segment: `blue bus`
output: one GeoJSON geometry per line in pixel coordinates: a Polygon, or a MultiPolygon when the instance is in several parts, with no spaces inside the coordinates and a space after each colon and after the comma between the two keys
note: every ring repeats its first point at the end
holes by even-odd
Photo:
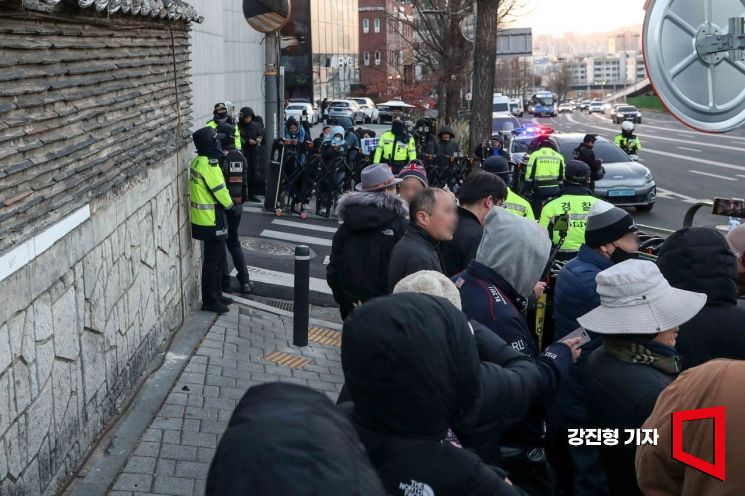
{"type": "Polygon", "coordinates": [[[533,94],[530,99],[530,104],[533,108],[533,115],[537,117],[546,116],[557,117],[557,95],[548,91],[541,91],[533,94]]]}

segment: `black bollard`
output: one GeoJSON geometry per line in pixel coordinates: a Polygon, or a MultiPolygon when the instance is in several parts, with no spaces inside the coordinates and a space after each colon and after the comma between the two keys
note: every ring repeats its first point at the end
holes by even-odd
{"type": "Polygon", "coordinates": [[[308,342],[309,310],[309,290],[310,268],[310,251],[308,246],[300,245],[295,248],[294,287],[293,337],[293,345],[298,346],[307,346],[308,342]]]}

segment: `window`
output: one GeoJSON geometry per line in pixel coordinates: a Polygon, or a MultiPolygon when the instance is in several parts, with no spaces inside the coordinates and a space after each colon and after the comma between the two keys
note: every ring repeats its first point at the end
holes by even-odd
{"type": "Polygon", "coordinates": [[[380,65],[381,63],[381,52],[379,51],[375,51],[375,65],[380,65]]]}
{"type": "Polygon", "coordinates": [[[365,66],[369,66],[370,64],[370,52],[366,51],[365,51],[363,55],[363,62],[365,66]]]}
{"type": "Polygon", "coordinates": [[[376,33],[380,33],[381,27],[381,19],[379,18],[375,18],[374,21],[374,32],[376,33]]]}
{"type": "Polygon", "coordinates": [[[369,33],[369,18],[368,20],[367,18],[362,20],[362,25],[363,33],[369,33]]]}

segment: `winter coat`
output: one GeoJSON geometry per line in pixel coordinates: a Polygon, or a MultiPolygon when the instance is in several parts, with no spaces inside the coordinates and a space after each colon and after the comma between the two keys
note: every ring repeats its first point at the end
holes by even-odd
{"type": "Polygon", "coordinates": [[[415,224],[409,223],[403,236],[396,244],[391,254],[388,272],[388,283],[389,291],[392,291],[396,284],[406,276],[422,270],[432,270],[444,273],[438,242],[433,239],[424,229],[415,224]]]}
{"type": "Polygon", "coordinates": [[[250,145],[249,140],[256,140],[261,137],[263,133],[260,127],[256,122],[256,117],[252,108],[248,107],[243,107],[240,111],[242,116],[252,115],[252,121],[247,124],[242,119],[239,119],[238,126],[242,144],[244,150],[250,149],[254,149],[259,145],[250,145]]]}
{"type": "MultiPolygon", "coordinates": [[[[560,271],[556,283],[554,298],[555,338],[560,339],[579,327],[577,318],[600,306],[600,298],[597,293],[596,274],[614,265],[611,261],[586,245],[582,245],[576,258],[572,260],[560,271]]],[[[602,336],[589,332],[592,337],[591,341],[582,347],[583,352],[578,361],[570,366],[570,374],[557,395],[555,404],[563,424],[567,426],[576,427],[585,426],[587,419],[585,397],[582,375],[587,358],[602,342],[602,336]]]]}
{"type": "Polygon", "coordinates": [[[441,252],[445,274],[451,277],[456,274],[464,270],[470,261],[474,259],[483,234],[483,228],[478,219],[475,215],[463,207],[458,207],[458,224],[452,240],[442,243],[441,248],[441,252]]]}
{"type": "Polygon", "coordinates": [[[327,281],[333,293],[335,301],[340,305],[340,312],[344,320],[356,304],[388,293],[388,265],[394,246],[402,238],[407,224],[408,208],[400,198],[383,193],[351,192],[342,196],[337,205],[337,216],[342,223],[333,237],[330,259],[327,269],[327,281]]]}
{"type": "Polygon", "coordinates": [[[736,260],[723,236],[717,231],[707,228],[686,228],[671,235],[661,248],[658,261],[661,272],[673,287],[686,290],[705,293],[707,297],[706,306],[692,319],[680,327],[676,347],[681,356],[683,370],[690,368],[715,358],[745,359],[745,309],[737,306],[737,277],[736,260]]]}
{"type": "MultiPolygon", "coordinates": [[[[514,289],[498,274],[479,262],[471,261],[466,270],[453,278],[456,285],[459,289],[464,313],[471,319],[481,323],[505,341],[514,349],[530,357],[538,356],[538,348],[531,332],[521,312],[526,308],[527,301],[518,295],[514,289]]],[[[503,441],[506,446],[521,448],[533,448],[542,444],[543,428],[543,411],[539,408],[534,408],[521,423],[505,434],[503,441]]]]}
{"type": "MultiPolygon", "coordinates": [[[[745,375],[745,361],[716,359],[684,372],[660,394],[653,412],[644,424],[644,429],[657,429],[659,436],[656,446],[645,444],[636,449],[636,472],[639,485],[646,496],[723,496],[742,494],[745,483],[745,475],[740,464],[745,457],[745,424],[741,420],[745,415],[745,398],[741,393],[742,379],[745,375]],[[673,459],[671,455],[672,435],[671,417],[673,412],[713,407],[724,406],[726,413],[726,479],[722,481],[673,459]]],[[[683,431],[683,445],[687,453],[704,460],[713,461],[713,420],[686,422],[683,431]]]]}
{"type": "Polygon", "coordinates": [[[594,181],[602,179],[605,173],[602,162],[596,158],[593,148],[581,143],[574,151],[573,155],[575,160],[578,160],[586,163],[590,168],[592,181],[594,181]]]}
{"type": "Polygon", "coordinates": [[[209,470],[205,492],[206,496],[243,495],[269,496],[280,495],[315,496],[338,495],[355,496],[360,495],[381,496],[385,494],[380,481],[351,423],[323,394],[301,386],[277,383],[271,383],[252,387],[239,402],[219,443],[209,470]]]}
{"type": "Polygon", "coordinates": [[[474,337],[470,331],[466,317],[445,299],[414,293],[402,293],[377,298],[355,309],[344,324],[342,340],[342,362],[346,383],[354,403],[352,419],[371,460],[390,495],[432,494],[439,496],[513,495],[522,493],[508,484],[475,454],[444,441],[450,426],[463,424],[477,406],[482,393],[481,366],[474,337]]]}
{"type": "Polygon", "coordinates": [[[425,154],[436,156],[436,165],[441,166],[447,166],[449,161],[446,157],[449,157],[461,151],[460,146],[454,139],[455,135],[451,127],[444,125],[438,131],[437,140],[433,140],[428,143],[425,149],[425,154]],[[442,141],[441,136],[446,133],[450,134],[451,138],[449,141],[442,141]]]}
{"type": "Polygon", "coordinates": [[[610,493],[614,496],[632,496],[641,494],[636,483],[634,464],[635,444],[623,445],[628,436],[623,429],[639,429],[652,412],[659,395],[675,378],[649,365],[623,362],[610,354],[601,346],[590,355],[585,366],[584,377],[589,423],[594,428],[619,429],[619,443],[615,446],[602,446],[601,451],[608,478],[610,493]]]}

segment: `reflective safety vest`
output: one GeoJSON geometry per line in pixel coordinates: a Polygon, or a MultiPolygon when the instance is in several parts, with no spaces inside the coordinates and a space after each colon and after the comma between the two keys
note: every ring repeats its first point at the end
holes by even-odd
{"type": "Polygon", "coordinates": [[[199,155],[192,161],[190,171],[190,196],[192,232],[192,238],[206,240],[227,236],[227,225],[223,209],[230,209],[233,204],[225,182],[219,160],[199,155]]]}
{"type": "Polygon", "coordinates": [[[629,137],[625,137],[622,133],[615,136],[615,144],[617,145],[627,153],[629,154],[633,154],[642,148],[641,143],[639,139],[636,135],[632,135],[629,137]]]}
{"type": "Polygon", "coordinates": [[[374,163],[383,163],[403,165],[417,158],[415,142],[414,138],[410,137],[408,143],[403,143],[397,140],[396,136],[390,131],[381,135],[374,157],[374,163]]]}
{"type": "MultiPolygon", "coordinates": [[[[549,202],[543,207],[539,223],[548,229],[556,217],[566,213],[569,214],[569,227],[566,238],[560,250],[562,252],[577,252],[585,240],[585,236],[588,214],[593,204],[599,200],[591,195],[583,195],[565,194],[549,202]]],[[[555,246],[558,242],[560,237],[558,232],[553,232],[552,241],[555,246]]]]}
{"type": "Polygon", "coordinates": [[[547,195],[553,193],[558,193],[564,173],[565,161],[563,156],[559,153],[548,147],[544,147],[531,153],[526,170],[526,181],[532,181],[534,191],[537,191],[547,195]]]}
{"type": "MultiPolygon", "coordinates": [[[[241,139],[239,127],[235,124],[235,134],[234,132],[235,140],[235,147],[240,150],[242,148],[242,144],[241,139]]],[[[218,125],[217,121],[211,120],[209,121],[208,121],[206,125],[215,129],[217,129],[218,125]]]]}
{"type": "Polygon", "coordinates": [[[521,217],[525,217],[535,221],[535,216],[532,207],[528,201],[508,188],[507,196],[502,205],[502,207],[515,214],[521,217]]]}

